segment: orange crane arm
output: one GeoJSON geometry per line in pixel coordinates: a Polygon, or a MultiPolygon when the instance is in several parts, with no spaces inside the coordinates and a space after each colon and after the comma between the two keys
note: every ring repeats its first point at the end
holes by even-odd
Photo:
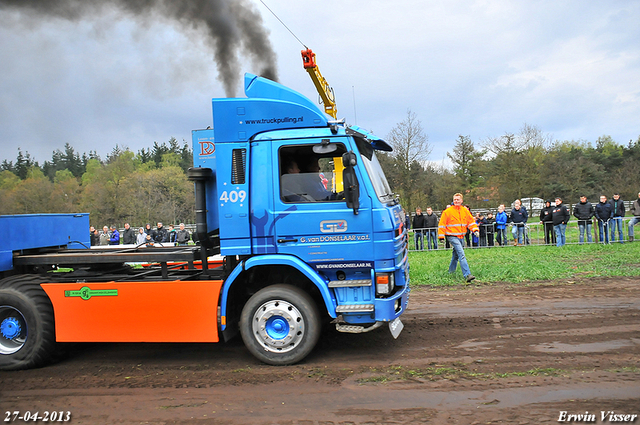
{"type": "Polygon", "coordinates": [[[331,116],[335,119],[337,119],[337,108],[336,106],[334,92],[332,88],[320,72],[316,63],[315,56],[311,49],[301,50],[303,61],[303,65],[309,74],[317,90],[324,105],[325,113],[331,116]]]}

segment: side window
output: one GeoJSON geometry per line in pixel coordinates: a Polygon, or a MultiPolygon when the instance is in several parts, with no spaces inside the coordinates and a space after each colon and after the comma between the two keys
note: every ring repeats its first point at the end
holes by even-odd
{"type": "Polygon", "coordinates": [[[289,203],[334,202],[343,199],[341,195],[341,178],[336,171],[336,167],[341,168],[341,156],[346,151],[343,145],[339,145],[338,150],[329,154],[317,154],[313,152],[313,145],[296,145],[281,147],[279,153],[280,175],[280,196],[283,201],[289,203]]]}

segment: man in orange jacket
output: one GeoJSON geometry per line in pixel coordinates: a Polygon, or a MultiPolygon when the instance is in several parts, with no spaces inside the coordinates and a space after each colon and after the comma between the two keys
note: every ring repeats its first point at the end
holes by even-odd
{"type": "Polygon", "coordinates": [[[476,278],[471,274],[464,252],[462,240],[469,228],[478,237],[478,227],[470,211],[462,205],[463,197],[461,193],[456,193],[453,197],[453,204],[443,211],[439,222],[438,235],[439,239],[446,239],[453,248],[452,259],[449,268],[449,273],[455,273],[459,261],[463,275],[467,282],[470,282],[476,278]]]}

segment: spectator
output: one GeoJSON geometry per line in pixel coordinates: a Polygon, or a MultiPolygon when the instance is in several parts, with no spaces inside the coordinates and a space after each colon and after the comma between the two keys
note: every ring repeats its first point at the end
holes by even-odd
{"type": "Polygon", "coordinates": [[[145,226],[144,231],[147,235],[151,235],[153,231],[153,230],[148,222],[145,226]]]}
{"type": "Polygon", "coordinates": [[[427,207],[425,219],[427,246],[428,249],[438,249],[437,237],[439,218],[436,213],[434,213],[431,207],[427,207]]]}
{"type": "Polygon", "coordinates": [[[566,241],[565,233],[566,231],[566,226],[570,219],[570,214],[566,206],[562,204],[562,199],[558,197],[555,200],[555,206],[552,211],[552,218],[557,241],[556,246],[560,247],[565,245],[566,241]]]}
{"type": "Polygon", "coordinates": [[[420,207],[417,207],[415,217],[414,215],[412,226],[414,230],[414,234],[415,248],[417,250],[424,250],[424,243],[423,239],[426,226],[425,218],[420,207]]]}
{"type": "Polygon", "coordinates": [[[403,209],[404,219],[404,226],[407,231],[410,230],[411,226],[411,219],[409,213],[408,215],[405,209],[403,209]]]}
{"type": "Polygon", "coordinates": [[[486,220],[486,228],[487,244],[489,247],[493,247],[494,245],[495,221],[495,218],[491,212],[490,211],[487,215],[486,220]]]}
{"type": "MultiPolygon", "coordinates": [[[[471,232],[468,227],[467,230],[465,234],[465,238],[466,244],[465,246],[472,246],[470,239],[471,232]]],[[[464,205],[464,209],[465,207],[469,212],[471,215],[471,210],[469,206],[468,205],[464,205]]],[[[472,216],[473,218],[473,215],[472,216]]]]}
{"type": "Polygon", "coordinates": [[[190,235],[189,231],[185,229],[185,225],[184,223],[180,223],[179,228],[176,235],[176,242],[180,245],[187,245],[190,239],[190,235]]]}
{"type": "Polygon", "coordinates": [[[99,245],[99,232],[95,228],[94,226],[90,226],[90,245],[93,246],[99,245]]]}
{"type": "Polygon", "coordinates": [[[545,244],[549,245],[550,244],[556,244],[556,237],[553,225],[552,214],[553,207],[550,200],[545,200],[545,207],[541,210],[540,217],[540,223],[543,224],[543,229],[545,237],[545,244]]]}
{"type": "Polygon", "coordinates": [[[587,236],[587,242],[592,244],[592,219],[595,214],[595,210],[591,203],[587,201],[587,197],[583,194],[580,198],[580,202],[575,205],[573,213],[578,220],[578,225],[580,234],[579,237],[579,243],[582,244],[584,243],[584,234],[586,228],[587,236]]]}
{"type": "Polygon", "coordinates": [[[111,225],[111,234],[109,242],[110,245],[119,245],[120,241],[120,235],[115,225],[111,225]]]}
{"type": "Polygon", "coordinates": [[[99,238],[99,242],[100,246],[109,245],[111,235],[110,235],[108,226],[104,226],[103,228],[103,232],[100,234],[99,238]]]}
{"type": "Polygon", "coordinates": [[[131,228],[129,223],[125,223],[124,226],[124,230],[122,233],[122,238],[123,244],[135,244],[136,242],[136,235],[133,229],[131,228]]]}
{"type": "Polygon", "coordinates": [[[503,246],[507,245],[507,234],[506,229],[508,220],[508,216],[505,211],[505,207],[502,203],[498,208],[498,212],[495,219],[497,235],[496,240],[497,238],[498,245],[503,246]]]}
{"type": "Polygon", "coordinates": [[[449,273],[455,273],[459,261],[464,278],[468,282],[472,282],[475,278],[471,273],[464,252],[462,240],[467,230],[471,229],[477,236],[478,228],[473,217],[468,209],[462,206],[463,198],[462,194],[456,193],[453,197],[453,205],[443,211],[439,222],[438,233],[438,238],[448,240],[453,249],[451,262],[449,268],[449,273]]]}
{"type": "MultiPolygon", "coordinates": [[[[478,234],[475,233],[471,236],[471,232],[468,228],[465,237],[467,238],[471,238],[471,244],[466,246],[471,246],[475,248],[478,247],[479,243],[479,238],[478,234]]],[[[474,216],[474,220],[480,229],[479,219],[480,213],[475,213],[477,214],[474,216]]]]}
{"type": "Polygon", "coordinates": [[[158,243],[168,242],[168,234],[167,230],[163,227],[163,223],[158,221],[157,225],[157,229],[152,230],[150,235],[153,242],[158,243]]]}
{"type": "Polygon", "coordinates": [[[610,242],[615,242],[616,240],[615,235],[616,225],[618,228],[619,243],[624,243],[622,225],[625,214],[625,209],[624,204],[618,193],[615,193],[612,200],[610,201],[612,208],[612,217],[610,221],[611,227],[610,231],[611,233],[610,242]]]}
{"type": "Polygon", "coordinates": [[[481,247],[487,246],[487,221],[483,214],[482,213],[478,213],[476,223],[478,224],[479,230],[479,240],[478,245],[481,247]]]}
{"type": "Polygon", "coordinates": [[[525,207],[521,205],[521,202],[518,198],[514,203],[514,207],[511,212],[510,220],[512,223],[512,233],[514,240],[514,246],[523,245],[523,240],[525,228],[528,219],[528,215],[527,211],[525,207]]]}
{"type": "Polygon", "coordinates": [[[175,243],[176,241],[176,231],[173,224],[171,224],[169,225],[168,234],[168,241],[172,243],[175,243]]]}
{"type": "Polygon", "coordinates": [[[599,238],[600,242],[605,244],[609,244],[609,239],[608,226],[611,215],[612,208],[605,195],[600,195],[600,202],[596,205],[595,210],[595,215],[598,221],[599,233],[599,238]]]}
{"type": "Polygon", "coordinates": [[[634,201],[630,210],[634,217],[630,220],[628,233],[630,242],[634,241],[634,227],[640,220],[640,193],[638,193],[638,198],[634,201]]]}
{"type": "Polygon", "coordinates": [[[145,232],[143,227],[140,227],[136,236],[136,245],[141,246],[139,245],[145,244],[147,239],[147,235],[145,232]]]}

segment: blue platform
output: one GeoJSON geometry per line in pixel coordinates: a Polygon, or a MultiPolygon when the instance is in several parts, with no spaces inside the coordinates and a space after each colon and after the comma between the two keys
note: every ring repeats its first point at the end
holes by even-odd
{"type": "Polygon", "coordinates": [[[41,214],[7,215],[0,216],[0,272],[13,269],[13,252],[47,247],[56,248],[64,247],[77,249],[90,247],[89,220],[89,213],[82,213],[78,214],[41,214]]]}

